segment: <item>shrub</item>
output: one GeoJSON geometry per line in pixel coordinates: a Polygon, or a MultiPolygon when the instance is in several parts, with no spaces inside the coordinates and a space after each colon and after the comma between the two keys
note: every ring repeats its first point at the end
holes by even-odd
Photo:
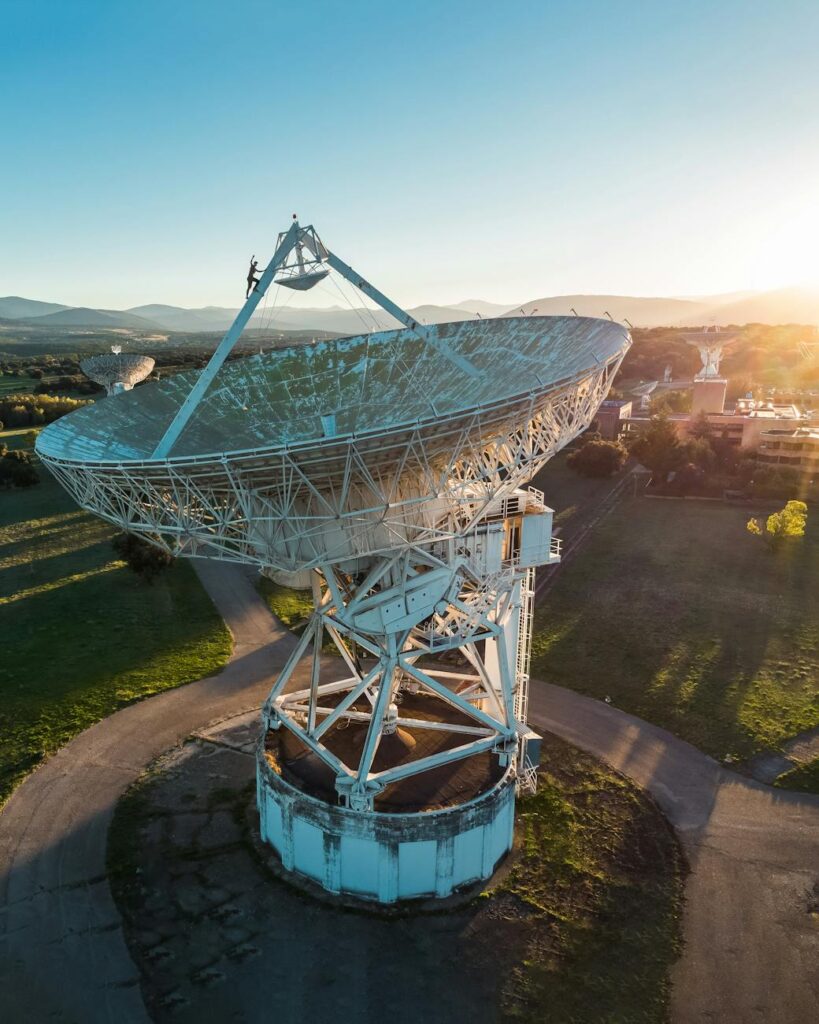
{"type": "Polygon", "coordinates": [[[30,453],[23,450],[7,451],[4,445],[0,450],[0,487],[13,487],[24,488],[38,484],[40,479],[30,453]]]}
{"type": "Polygon", "coordinates": [[[781,511],[768,515],[764,528],[756,518],[751,518],[746,525],[747,530],[752,534],[761,537],[772,546],[786,538],[800,538],[804,536],[807,518],[807,504],[797,500],[789,500],[781,511]]]}
{"type": "Polygon", "coordinates": [[[135,573],[147,583],[152,583],[156,577],[171,565],[175,559],[169,553],[142,537],[131,533],[124,532],[113,536],[112,545],[115,551],[129,567],[135,573]]]}
{"type": "Polygon", "coordinates": [[[620,470],[628,457],[626,449],[618,443],[601,440],[590,440],[567,458],[567,465],[583,476],[594,478],[609,477],[620,470]]]}

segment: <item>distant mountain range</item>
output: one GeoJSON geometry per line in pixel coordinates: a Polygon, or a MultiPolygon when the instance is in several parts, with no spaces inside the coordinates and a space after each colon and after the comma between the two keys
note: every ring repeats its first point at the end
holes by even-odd
{"type": "MultiPolygon", "coordinates": [[[[801,323],[819,325],[819,292],[803,288],[789,288],[780,290],[685,298],[637,297],[610,295],[567,295],[542,297],[513,307],[472,299],[446,306],[424,305],[408,310],[420,323],[456,322],[479,316],[517,315],[520,309],[545,315],[568,314],[573,308],[579,315],[604,316],[607,312],[614,320],[627,320],[637,327],[688,326],[714,323],[722,325],[801,323]]],[[[11,296],[0,299],[0,318],[39,327],[114,329],[193,333],[226,331],[239,309],[210,306],[192,309],[160,304],[147,304],[124,310],[93,309],[11,296]]],[[[258,310],[249,326],[274,331],[312,330],[346,334],[397,327],[397,322],[381,310],[335,307],[258,310]]]]}

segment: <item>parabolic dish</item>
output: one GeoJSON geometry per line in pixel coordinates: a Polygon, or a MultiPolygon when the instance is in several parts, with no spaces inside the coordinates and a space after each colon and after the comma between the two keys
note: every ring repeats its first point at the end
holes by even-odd
{"type": "Polygon", "coordinates": [[[194,383],[198,372],[184,373],[70,414],[47,427],[39,436],[36,450],[81,505],[131,530],[158,533],[172,548],[190,553],[207,544],[211,552],[285,570],[395,547],[396,531],[415,543],[437,516],[479,494],[483,501],[526,479],[550,456],[590,423],[630,342],[626,328],[611,321],[574,316],[505,318],[437,325],[426,329],[480,370],[479,378],[468,377],[447,358],[409,329],[349,337],[281,350],[225,363],[166,459],[152,459],[152,453],[194,383]],[[479,469],[482,447],[516,442],[535,423],[541,438],[529,456],[515,457],[503,476],[479,469]]]}
{"type": "Polygon", "coordinates": [[[146,378],[154,368],[155,362],[151,356],[113,352],[87,358],[79,364],[83,373],[92,380],[108,388],[115,383],[122,383],[130,387],[146,378]]]}

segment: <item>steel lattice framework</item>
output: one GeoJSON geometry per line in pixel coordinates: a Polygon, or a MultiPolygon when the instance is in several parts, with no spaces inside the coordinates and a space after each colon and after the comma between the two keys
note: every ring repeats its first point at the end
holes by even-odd
{"type": "MultiPolygon", "coordinates": [[[[621,324],[578,317],[521,317],[443,325],[420,325],[320,243],[315,231],[293,222],[239,315],[202,374],[179,376],[70,415],[45,429],[36,443],[39,454],[80,506],[177,554],[250,563],[267,572],[311,570],[315,611],[264,708],[268,729],[286,729],[333,773],[339,800],[353,811],[369,812],[385,786],[453,761],[492,751],[504,765],[518,756],[526,712],[533,567],[558,558],[543,495],[521,489],[551,456],[590,425],[631,341],[621,324]],[[405,325],[401,330],[348,338],[223,364],[260,299],[278,272],[288,287],[306,288],[332,269],[347,278],[405,325]],[[381,737],[398,729],[445,730],[463,739],[440,753],[372,770],[381,737]],[[401,697],[408,689],[429,694],[467,718],[470,724],[401,715],[401,697]],[[349,722],[365,723],[367,732],[353,761],[345,761],[327,747],[332,731],[349,722]],[[339,652],[342,678],[322,679],[320,650],[326,636],[339,652]],[[434,663],[436,656],[456,651],[467,668],[454,673],[434,663]],[[304,658],[310,661],[306,688],[293,675],[304,658]]],[[[520,775],[532,771],[520,757],[520,775]]]]}
{"type": "Polygon", "coordinates": [[[523,484],[556,452],[590,424],[620,362],[619,357],[575,382],[567,383],[546,394],[533,394],[514,404],[473,412],[446,423],[418,424],[403,432],[384,432],[323,445],[310,444],[276,452],[259,451],[168,460],[89,465],[43,453],[44,460],[80,506],[131,532],[146,534],[173,554],[201,555],[251,563],[267,569],[294,571],[350,559],[384,555],[409,546],[423,546],[468,531],[479,521],[490,504],[523,484]]]}

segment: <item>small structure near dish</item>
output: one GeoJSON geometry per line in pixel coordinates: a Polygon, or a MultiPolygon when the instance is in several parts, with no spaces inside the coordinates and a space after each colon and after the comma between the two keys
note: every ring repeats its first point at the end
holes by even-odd
{"type": "Polygon", "coordinates": [[[284,866],[330,891],[387,903],[417,897],[443,896],[490,875],[512,844],[515,792],[534,785],[540,740],[526,724],[535,567],[558,561],[559,549],[543,494],[525,485],[550,457],[590,425],[631,342],[627,329],[607,319],[532,316],[422,326],[326,247],[313,229],[294,221],[205,370],[171,377],[118,400],[79,410],[46,427],[37,440],[38,454],[83,507],[180,555],[219,558],[255,566],[265,572],[310,573],[314,613],[263,707],[264,735],[257,754],[257,796],[262,837],[276,849],[284,866]],[[288,273],[295,279],[335,271],[397,319],[404,327],[277,351],[224,363],[268,286],[288,273]]]}
{"type": "Polygon", "coordinates": [[[130,390],[149,375],[154,368],[155,362],[152,357],[138,354],[123,354],[120,345],[112,345],[110,354],[103,354],[87,358],[80,363],[80,368],[87,377],[104,387],[107,395],[114,395],[130,390]]]}

